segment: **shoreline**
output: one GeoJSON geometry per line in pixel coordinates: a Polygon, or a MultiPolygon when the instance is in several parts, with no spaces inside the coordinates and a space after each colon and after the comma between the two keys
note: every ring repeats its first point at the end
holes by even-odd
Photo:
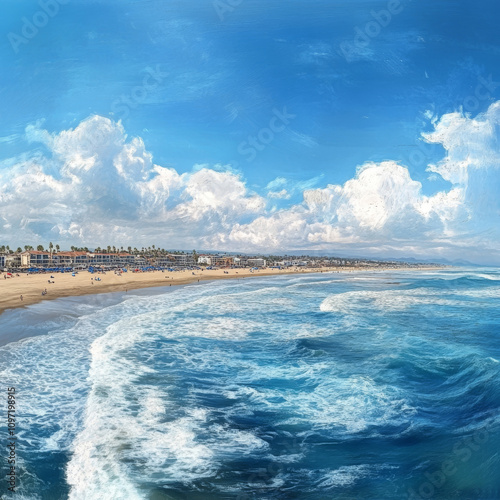
{"type": "Polygon", "coordinates": [[[74,276],[70,273],[56,273],[51,280],[50,273],[29,275],[23,274],[6,279],[0,277],[0,315],[7,310],[29,306],[43,301],[66,297],[91,295],[116,292],[125,292],[139,289],[193,284],[204,281],[212,281],[222,279],[239,279],[243,278],[306,274],[336,273],[404,271],[438,271],[448,267],[431,267],[424,266],[412,268],[371,267],[363,268],[344,268],[336,267],[304,269],[268,269],[252,272],[248,269],[244,269],[189,271],[153,271],[141,273],[135,273],[129,272],[118,275],[111,271],[101,274],[82,271],[74,276]],[[47,294],[41,295],[46,288],[47,294]],[[94,279],[100,278],[101,282],[94,279]]]}

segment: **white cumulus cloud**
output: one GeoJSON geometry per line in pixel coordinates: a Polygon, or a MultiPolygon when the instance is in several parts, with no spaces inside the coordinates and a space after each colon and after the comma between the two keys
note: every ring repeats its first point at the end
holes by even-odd
{"type": "Polygon", "coordinates": [[[153,243],[167,247],[204,248],[250,251],[318,250],[332,252],[343,250],[366,255],[399,255],[465,257],[494,260],[500,236],[498,232],[500,177],[499,173],[500,159],[499,137],[500,105],[499,101],[474,119],[459,112],[433,118],[434,131],[423,135],[426,141],[441,144],[447,152],[441,162],[428,167],[434,175],[450,182],[450,187],[430,196],[425,194],[421,183],[413,179],[405,166],[394,161],[370,162],[359,167],[355,176],[341,185],[329,184],[317,187],[323,176],[301,181],[278,177],[268,182],[261,195],[249,189],[243,177],[228,166],[195,165],[191,172],[180,174],[175,169],[157,165],[140,137],[129,138],[121,124],[100,116],[91,116],[73,128],[55,134],[45,130],[40,123],[28,126],[24,139],[40,148],[17,158],[4,160],[0,173],[1,240],[18,244],[53,241],[91,246],[112,244],[140,246],[153,243]]]}

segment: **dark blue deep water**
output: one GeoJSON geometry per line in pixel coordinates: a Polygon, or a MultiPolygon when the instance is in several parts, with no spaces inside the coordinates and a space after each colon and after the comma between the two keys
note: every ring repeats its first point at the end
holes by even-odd
{"type": "Polygon", "coordinates": [[[17,396],[17,495],[9,495],[3,471],[0,494],[8,498],[93,500],[178,499],[341,499],[477,499],[500,499],[500,271],[490,270],[321,274],[213,282],[147,295],[131,292],[117,300],[75,299],[55,301],[1,316],[0,378],[4,387],[15,386],[17,396]],[[6,333],[16,340],[5,345],[6,333]]]}

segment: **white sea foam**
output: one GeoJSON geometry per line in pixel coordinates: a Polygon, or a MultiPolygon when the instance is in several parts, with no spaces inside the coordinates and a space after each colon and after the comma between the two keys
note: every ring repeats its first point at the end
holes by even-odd
{"type": "Polygon", "coordinates": [[[324,312],[345,313],[354,313],[358,312],[363,313],[368,309],[381,312],[392,311],[402,311],[417,306],[428,305],[433,306],[437,305],[455,307],[461,306],[462,302],[459,297],[453,298],[442,298],[442,291],[423,289],[413,289],[411,290],[375,290],[351,291],[337,294],[333,294],[325,298],[320,305],[320,310],[324,312]]]}
{"type": "Polygon", "coordinates": [[[386,385],[380,386],[368,377],[353,376],[343,380],[339,378],[323,383],[310,393],[303,391],[290,397],[288,404],[295,404],[297,415],[284,421],[285,424],[303,424],[308,422],[313,430],[329,429],[336,428],[348,434],[355,434],[366,430],[370,427],[390,426],[408,424],[416,410],[398,389],[386,385]]]}
{"type": "Polygon", "coordinates": [[[488,286],[490,287],[479,289],[464,290],[460,292],[460,296],[482,299],[500,299],[500,287],[496,286],[488,286]]]}
{"type": "MultiPolygon", "coordinates": [[[[266,450],[269,445],[251,432],[238,430],[212,423],[210,410],[195,407],[179,408],[173,404],[165,387],[147,385],[148,376],[155,374],[154,370],[140,361],[138,354],[144,353],[148,343],[166,335],[179,339],[188,334],[187,321],[170,324],[161,311],[157,310],[119,321],[108,327],[106,334],[94,341],[91,348],[92,359],[89,376],[92,386],[87,402],[83,429],[73,444],[73,455],[67,469],[67,481],[71,485],[70,500],[84,500],[104,497],[116,500],[145,498],[138,485],[143,477],[160,485],[171,483],[188,483],[195,480],[215,476],[220,460],[266,450]],[[159,332],[158,321],[161,316],[166,326],[159,332]]],[[[234,329],[227,331],[232,322],[214,321],[214,325],[192,333],[192,337],[200,336],[230,340],[234,335],[234,329]]],[[[177,359],[200,370],[196,352],[188,350],[184,343],[171,346],[177,359]]],[[[209,354],[205,361],[212,364],[214,360],[209,354]]]]}
{"type": "Polygon", "coordinates": [[[323,469],[316,471],[303,471],[304,474],[308,475],[311,481],[314,482],[314,489],[309,490],[314,492],[351,487],[360,480],[371,477],[379,476],[382,471],[397,469],[397,466],[383,465],[359,464],[361,465],[350,465],[342,466],[336,469],[328,470],[323,469]]]}
{"type": "Polygon", "coordinates": [[[359,479],[368,476],[370,473],[370,466],[366,465],[357,465],[353,466],[344,466],[326,473],[317,481],[317,486],[320,490],[351,486],[359,479]]]}
{"type": "Polygon", "coordinates": [[[67,469],[67,480],[71,487],[69,498],[75,500],[100,498],[131,499],[144,498],[133,479],[133,463],[145,469],[149,474],[164,467],[187,478],[196,471],[210,470],[210,452],[206,447],[195,442],[197,424],[207,418],[203,412],[194,412],[171,421],[163,421],[166,406],[166,396],[156,387],[137,384],[139,378],[154,373],[152,369],[138,362],[130,355],[137,343],[142,342],[147,334],[143,328],[144,316],[118,321],[109,327],[105,335],[93,342],[91,349],[92,359],[89,375],[92,385],[87,401],[83,429],[76,438],[73,447],[73,455],[67,469]],[[168,460],[174,464],[167,466],[168,460]]]}
{"type": "Polygon", "coordinates": [[[492,281],[499,281],[500,279],[500,275],[496,274],[490,274],[476,273],[471,276],[476,277],[492,281]]]}
{"type": "Polygon", "coordinates": [[[0,360],[4,367],[0,374],[0,378],[16,388],[17,392],[23,396],[19,398],[17,409],[23,416],[23,427],[19,436],[29,440],[31,449],[42,451],[66,450],[77,431],[80,422],[79,418],[82,413],[85,394],[89,386],[86,380],[85,372],[90,360],[87,349],[89,342],[100,335],[102,331],[101,323],[103,319],[113,317],[113,310],[103,310],[88,316],[84,316],[69,329],[26,339],[14,344],[8,344],[0,349],[0,360]],[[43,433],[34,430],[41,427],[45,429],[43,433]],[[47,430],[53,433],[47,436],[47,430]]]}

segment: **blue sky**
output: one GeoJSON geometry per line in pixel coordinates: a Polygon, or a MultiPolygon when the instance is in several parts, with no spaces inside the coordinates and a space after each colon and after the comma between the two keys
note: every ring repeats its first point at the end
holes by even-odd
{"type": "MultiPolygon", "coordinates": [[[[500,42],[496,20],[500,10],[496,2],[408,0],[371,1],[305,0],[136,1],[51,0],[46,5],[51,15],[43,17],[43,1],[5,1],[0,26],[0,57],[0,160],[5,182],[29,168],[19,166],[36,158],[37,165],[56,180],[62,179],[70,158],[54,148],[53,138],[64,132],[74,131],[94,115],[120,125],[125,144],[138,137],[153,163],[184,177],[179,186],[168,186],[170,205],[162,205],[163,222],[169,220],[170,236],[117,224],[136,238],[163,240],[179,246],[189,238],[189,244],[235,249],[279,249],[310,248],[385,255],[397,252],[402,235],[388,232],[373,247],[361,233],[320,238],[324,244],[315,244],[314,231],[304,229],[303,242],[256,237],[253,228],[238,230],[258,219],[285,218],[302,210],[304,191],[345,185],[367,164],[398,176],[386,161],[405,167],[412,181],[421,183],[418,197],[430,197],[449,192],[459,185],[428,165],[437,164],[450,153],[438,139],[427,143],[421,133],[432,133],[443,117],[458,112],[471,119],[486,112],[500,96],[500,87],[496,87],[500,42]],[[175,236],[175,223],[192,216],[177,207],[194,199],[186,185],[202,169],[226,175],[230,182],[242,182],[242,198],[262,197],[259,207],[241,211],[241,218],[231,218],[212,205],[182,238],[175,236]],[[220,237],[212,241],[200,228],[210,226],[220,237]],[[26,24],[39,21],[40,27],[26,37],[26,24]],[[272,120],[285,114],[287,123],[272,120]],[[256,147],[250,142],[261,134],[256,147]]],[[[98,229],[85,230],[83,220],[98,214],[73,214],[63,220],[52,218],[46,205],[47,222],[43,224],[4,219],[6,240],[38,238],[42,240],[84,238],[87,244],[101,243],[98,229]],[[67,233],[71,224],[81,230],[67,233]]],[[[452,239],[471,235],[468,227],[450,229],[441,227],[446,243],[436,244],[439,227],[421,227],[421,233],[410,236],[405,251],[414,256],[428,250],[439,256],[461,254],[452,239]]],[[[480,251],[471,242],[471,258],[486,261],[496,258],[490,242],[480,251]]],[[[338,229],[339,213],[335,212],[314,221],[338,229]]],[[[464,190],[463,205],[471,212],[471,199],[464,190]]],[[[114,160],[99,159],[112,169],[114,160]]],[[[112,211],[111,184],[107,210],[112,211]]],[[[152,170],[144,175],[150,179],[158,174],[152,170]]],[[[273,230],[262,220],[262,231],[273,230]]],[[[487,205],[490,216],[498,206],[487,205]]],[[[341,229],[353,227],[345,221],[341,229]]]]}

